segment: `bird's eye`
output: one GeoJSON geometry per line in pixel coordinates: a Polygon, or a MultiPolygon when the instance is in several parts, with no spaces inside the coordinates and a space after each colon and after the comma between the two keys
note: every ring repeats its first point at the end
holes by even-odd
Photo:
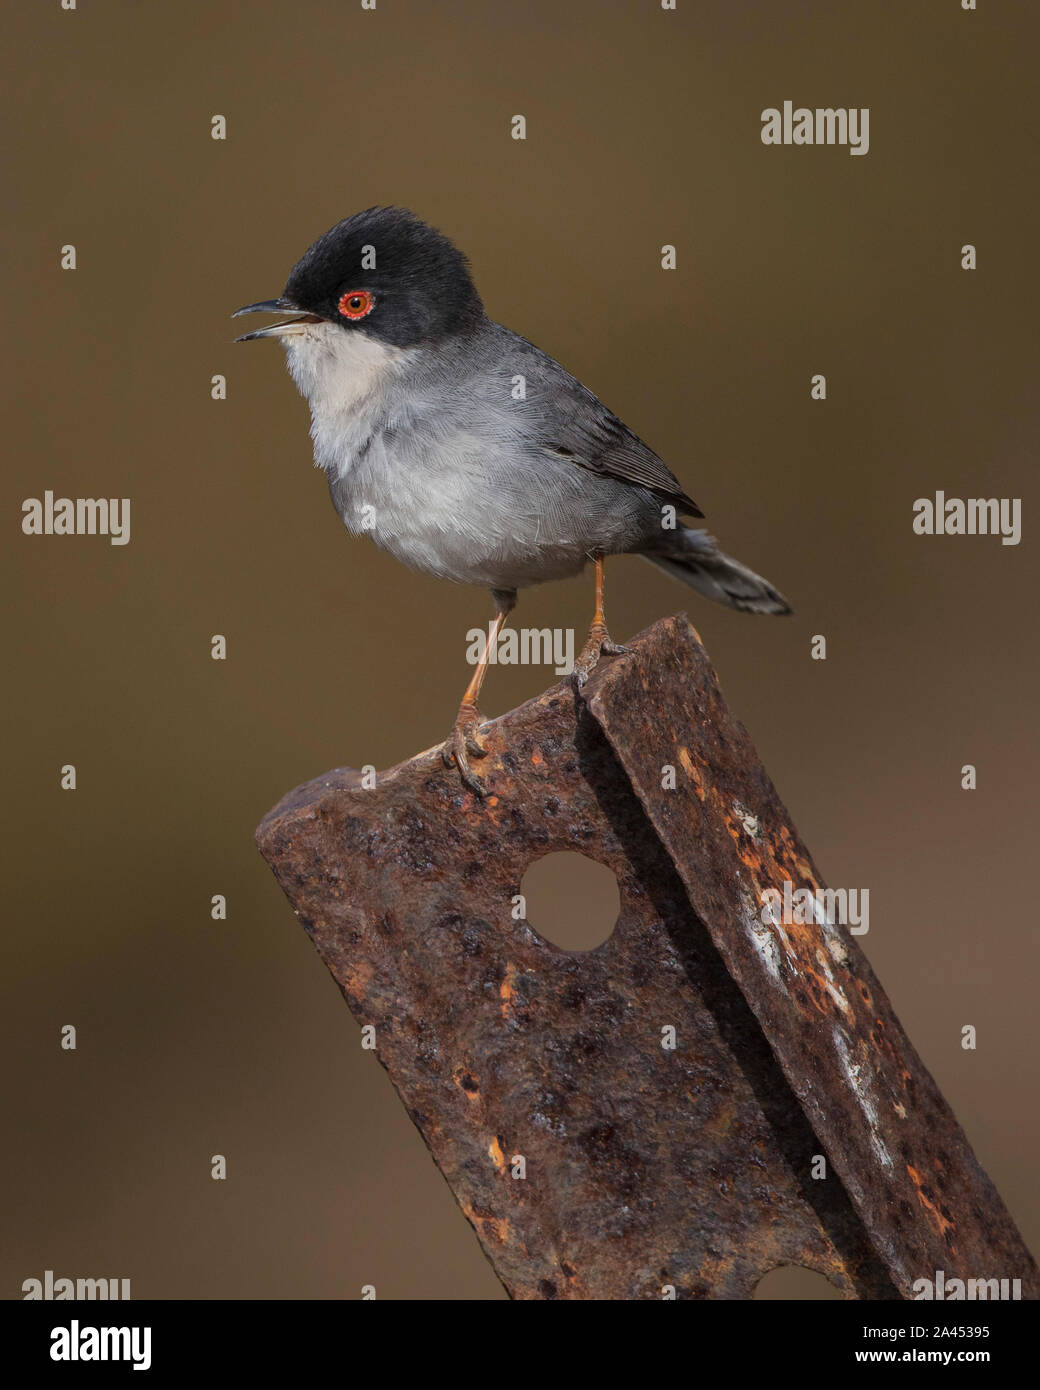
{"type": "Polygon", "coordinates": [[[338,305],[338,313],[345,318],[352,320],[361,319],[371,312],[374,306],[374,297],[370,292],[361,290],[347,292],[341,296],[338,305]]]}

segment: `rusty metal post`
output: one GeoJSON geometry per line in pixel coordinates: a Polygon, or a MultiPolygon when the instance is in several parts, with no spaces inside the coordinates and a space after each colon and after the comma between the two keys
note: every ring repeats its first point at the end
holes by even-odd
{"type": "Polygon", "coordinates": [[[370,790],[352,769],[339,769],[290,793],[260,824],[259,846],[359,1022],[375,1025],[378,1054],[509,1294],[517,1298],[656,1299],[671,1285],[679,1298],[743,1299],[770,1268],[796,1264],[822,1272],[851,1299],[906,1299],[919,1278],[1019,1277],[1024,1298],[1040,1297],[1037,1270],[1002,1202],[896,1017],[854,938],[831,924],[762,920],[766,888],[820,889],[822,884],[742,726],[730,715],[700,641],[683,616],[660,622],[599,668],[579,699],[565,682],[487,726],[486,801],[465,792],[434,749],[382,774],[370,790]],[[587,854],[616,872],[622,907],[611,939],[590,953],[560,951],[511,914],[523,875],[534,858],[565,849],[587,854]],[[809,1174],[818,1153],[829,1160],[825,1181],[809,1174]],[[662,1029],[675,1028],[675,1050],[662,1048],[662,1029]]]}

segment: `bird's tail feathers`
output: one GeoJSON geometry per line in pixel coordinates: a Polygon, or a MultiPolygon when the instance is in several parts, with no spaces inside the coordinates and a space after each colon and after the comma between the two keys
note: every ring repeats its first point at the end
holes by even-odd
{"type": "Polygon", "coordinates": [[[643,553],[644,557],[660,569],[683,582],[707,598],[740,611],[767,614],[787,614],[793,612],[789,603],[769,582],[736,560],[720,551],[715,540],[706,532],[685,527],[675,532],[669,543],[643,553]]]}

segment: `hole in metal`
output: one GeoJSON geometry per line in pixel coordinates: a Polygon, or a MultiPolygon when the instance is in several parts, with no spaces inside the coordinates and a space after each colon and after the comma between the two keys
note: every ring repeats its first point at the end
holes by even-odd
{"type": "Polygon", "coordinates": [[[843,1295],[830,1280],[816,1271],[797,1266],[781,1266],[770,1271],[758,1282],[753,1295],[754,1300],[804,1300],[815,1301],[843,1299],[843,1295]]]}
{"type": "Polygon", "coordinates": [[[559,852],[546,855],[528,867],[520,886],[526,905],[525,917],[529,925],[549,942],[567,951],[589,951],[603,944],[612,935],[621,905],[616,875],[604,865],[577,852],[559,852]]]}

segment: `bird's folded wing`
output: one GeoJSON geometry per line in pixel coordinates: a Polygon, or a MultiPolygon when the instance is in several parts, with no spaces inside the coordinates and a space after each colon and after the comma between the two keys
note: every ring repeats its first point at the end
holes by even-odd
{"type": "MultiPolygon", "coordinates": [[[[550,454],[567,459],[590,471],[649,489],[676,508],[679,513],[696,517],[705,515],[684,491],[676,477],[660,458],[601,403],[598,397],[552,358],[525,340],[521,340],[525,351],[529,391],[535,408],[530,417],[538,435],[538,444],[550,454]]],[[[515,345],[517,335],[510,335],[515,345]]]]}
{"type": "Polygon", "coordinates": [[[682,514],[700,517],[704,514],[683,490],[678,480],[661,459],[588,392],[599,411],[593,416],[586,412],[569,422],[569,428],[556,431],[560,438],[545,439],[543,447],[549,452],[572,461],[583,468],[649,489],[674,506],[682,514]]]}

